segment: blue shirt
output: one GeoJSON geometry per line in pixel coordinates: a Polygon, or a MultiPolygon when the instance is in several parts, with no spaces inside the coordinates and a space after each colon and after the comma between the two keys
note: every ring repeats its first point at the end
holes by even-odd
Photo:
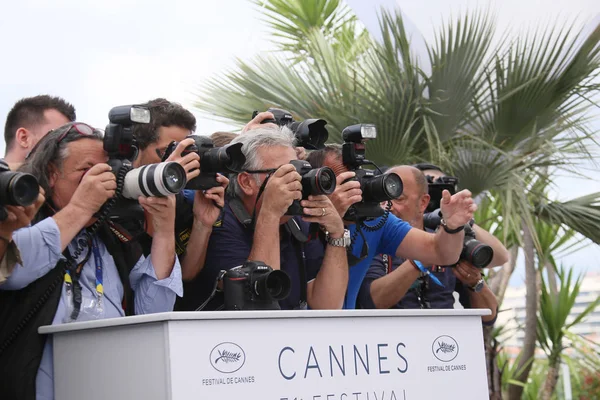
{"type": "MultiPolygon", "coordinates": [[[[368,254],[365,259],[359,262],[355,265],[349,265],[349,280],[346,298],[344,304],[344,309],[354,309],[356,306],[356,302],[360,287],[365,276],[373,259],[376,255],[381,253],[388,254],[395,254],[399,245],[411,229],[411,226],[407,223],[390,213],[383,227],[377,230],[370,232],[363,227],[362,231],[366,239],[368,247],[368,254]]],[[[360,234],[356,234],[356,238],[352,250],[352,254],[356,257],[360,257],[364,241],[360,234]]],[[[381,220],[381,218],[366,223],[367,226],[376,226],[381,220]]],[[[356,225],[351,225],[350,228],[351,237],[355,238],[356,225]]]]}
{"type": "MultiPolygon", "coordinates": [[[[211,294],[220,271],[227,270],[244,264],[249,256],[253,245],[254,230],[245,226],[237,218],[231,208],[228,200],[226,200],[221,219],[216,222],[209,241],[205,263],[199,275],[193,281],[184,283],[184,297],[177,304],[177,310],[188,311],[196,310],[211,294]]],[[[310,240],[304,244],[306,275],[306,282],[300,282],[299,258],[290,233],[286,230],[285,226],[280,226],[280,261],[281,269],[289,275],[292,283],[290,295],[285,299],[279,302],[281,309],[294,309],[299,305],[300,297],[300,285],[307,283],[315,278],[323,261],[324,253],[324,246],[319,240],[310,240]]],[[[208,304],[203,310],[215,310],[224,304],[223,294],[219,292],[208,304]]],[[[305,234],[308,234],[309,224],[298,217],[293,217],[305,234]]]]}
{"type": "MultiPolygon", "coordinates": [[[[51,271],[62,257],[61,251],[60,232],[53,218],[47,218],[33,226],[16,231],[13,235],[13,239],[21,251],[23,264],[17,264],[11,276],[0,288],[4,290],[19,290],[51,271]]],[[[130,273],[129,278],[134,295],[135,314],[143,314],[172,311],[176,295],[182,295],[181,265],[175,256],[175,265],[169,278],[158,280],[150,257],[141,257],[130,273]]],[[[83,300],[79,320],[120,317],[125,316],[122,304],[124,291],[114,260],[103,243],[98,239],[98,247],[102,262],[102,268],[104,292],[102,303],[104,313],[95,315],[84,311],[86,302],[96,299],[95,278],[95,262],[93,254],[82,269],[80,278],[83,300]]],[[[54,400],[53,373],[53,353],[51,341],[47,339],[36,379],[36,400],[54,400]]],[[[68,314],[67,309],[69,305],[65,288],[63,284],[60,300],[52,324],[62,324],[68,314]]],[[[82,236],[81,232],[68,247],[74,253],[74,245],[82,236]]],[[[85,248],[77,262],[83,261],[87,252],[85,248]]],[[[119,362],[117,355],[114,362],[119,362]]]]}

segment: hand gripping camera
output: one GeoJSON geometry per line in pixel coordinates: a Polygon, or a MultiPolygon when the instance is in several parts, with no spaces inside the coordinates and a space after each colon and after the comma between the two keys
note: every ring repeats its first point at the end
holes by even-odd
{"type": "MultiPolygon", "coordinates": [[[[465,234],[464,236],[463,247],[461,252],[460,259],[468,262],[478,268],[485,268],[490,264],[493,258],[493,249],[488,245],[481,242],[476,239],[476,235],[471,224],[465,224],[464,229],[465,234]]],[[[435,211],[424,214],[423,220],[425,229],[426,228],[434,230],[440,225],[442,216],[440,209],[435,210],[435,211]]],[[[449,266],[454,268],[456,264],[449,266]]]]}
{"type": "Polygon", "coordinates": [[[224,301],[226,310],[279,310],[280,308],[278,301],[287,298],[291,289],[291,281],[288,275],[283,271],[279,270],[275,270],[261,262],[247,261],[244,265],[233,268],[226,272],[223,278],[224,301]]]}
{"type": "MultiPolygon", "coordinates": [[[[195,190],[207,190],[221,185],[216,179],[217,173],[226,174],[240,172],[246,160],[242,150],[243,143],[232,144],[222,147],[215,147],[211,139],[205,136],[191,135],[186,138],[194,138],[195,144],[188,146],[182,153],[182,157],[193,152],[199,153],[200,161],[200,175],[187,183],[186,189],[195,190]]],[[[168,146],[162,159],[165,160],[170,156],[177,146],[178,142],[173,141],[168,146]]]]}
{"type": "Polygon", "coordinates": [[[8,214],[4,206],[10,205],[13,206],[21,206],[25,207],[31,205],[37,200],[39,193],[39,185],[37,180],[33,175],[20,172],[12,172],[5,161],[0,160],[0,221],[6,220],[8,214]]]}
{"type": "MultiPolygon", "coordinates": [[[[270,108],[266,111],[270,112],[274,115],[274,119],[269,119],[262,121],[262,124],[271,123],[277,124],[279,126],[287,126],[293,131],[299,146],[303,147],[310,150],[322,149],[324,146],[328,138],[328,132],[325,126],[328,123],[322,119],[307,119],[303,121],[294,121],[292,114],[288,111],[275,108],[270,108]]],[[[252,117],[255,118],[259,111],[254,111],[252,117]]]]}
{"type": "MultiPolygon", "coordinates": [[[[336,185],[336,179],[335,174],[331,168],[325,167],[312,169],[312,168],[309,162],[302,160],[293,160],[289,162],[295,167],[297,172],[302,176],[301,180],[302,188],[302,199],[305,200],[311,195],[328,195],[334,192],[336,185]]],[[[302,208],[300,201],[294,200],[285,215],[303,215],[302,208]]]]}
{"type": "Polygon", "coordinates": [[[403,185],[402,181],[398,175],[393,173],[376,175],[375,171],[362,169],[361,166],[369,164],[374,165],[372,162],[366,159],[366,150],[365,141],[376,138],[376,126],[369,124],[358,124],[347,127],[342,131],[342,135],[344,142],[342,146],[342,154],[343,164],[350,170],[355,172],[356,176],[350,179],[360,182],[363,200],[359,203],[356,203],[349,208],[343,219],[353,221],[377,218],[384,215],[385,211],[380,205],[381,202],[391,200],[399,197],[402,193],[403,189],[403,185]]]}

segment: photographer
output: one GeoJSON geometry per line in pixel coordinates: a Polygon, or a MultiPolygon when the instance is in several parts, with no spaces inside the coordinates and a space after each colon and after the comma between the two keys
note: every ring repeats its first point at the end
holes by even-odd
{"type": "MultiPolygon", "coordinates": [[[[175,161],[182,165],[185,169],[188,181],[200,175],[199,155],[194,152],[182,156],[182,152],[189,146],[194,144],[194,140],[186,138],[196,130],[196,120],[193,114],[178,104],[158,98],[141,105],[150,111],[151,119],[150,124],[135,124],[133,132],[140,150],[138,157],[133,163],[134,167],[161,162],[167,148],[172,142],[179,142],[173,153],[164,161],[175,161]]],[[[224,193],[229,181],[225,176],[218,175],[216,179],[222,185],[205,191],[198,190],[190,193],[189,202],[183,192],[176,196],[176,250],[181,260],[182,274],[183,280],[191,280],[198,274],[203,266],[206,255],[206,250],[214,224],[219,216],[224,203],[224,193]],[[185,251],[187,247],[194,249],[193,253],[185,251]]],[[[151,240],[150,236],[141,240],[146,252],[149,251],[151,240]]]]}
{"type": "Polygon", "coordinates": [[[139,198],[140,205],[152,216],[152,226],[155,233],[150,256],[145,259],[134,242],[122,242],[126,234],[117,234],[118,227],[108,223],[99,223],[95,216],[106,201],[114,196],[117,185],[115,176],[107,164],[108,158],[103,148],[102,133],[83,123],[70,123],[47,134],[32,151],[21,170],[35,176],[46,193],[47,201],[36,217],[37,224],[14,232],[13,237],[17,247],[28,250],[22,252],[22,262],[0,289],[0,318],[4,324],[0,337],[0,392],[8,398],[31,399],[53,399],[53,359],[51,343],[36,333],[39,326],[53,324],[171,311],[177,295],[182,295],[181,271],[174,249],[174,197],[139,198]]]}
{"type": "MultiPolygon", "coordinates": [[[[205,266],[195,281],[185,286],[185,294],[181,304],[182,310],[194,310],[211,296],[221,270],[227,270],[244,264],[246,260],[263,262],[275,270],[283,269],[291,278],[291,295],[278,303],[282,309],[300,309],[309,306],[314,309],[341,309],[347,284],[348,272],[343,238],[348,236],[341,219],[327,196],[313,196],[301,202],[302,210],[305,216],[285,216],[293,201],[302,199],[301,176],[289,160],[296,160],[293,133],[286,127],[265,127],[264,125],[238,136],[232,143],[243,143],[242,149],[246,158],[242,172],[231,176],[231,185],[222,218],[211,235],[205,266]],[[309,223],[316,223],[329,233],[326,249],[319,240],[306,240],[309,235],[309,223]]],[[[217,293],[204,309],[209,310],[219,309],[223,304],[223,293],[217,293]]]]}
{"type": "Polygon", "coordinates": [[[6,119],[4,134],[6,146],[5,161],[10,165],[12,170],[17,169],[38,141],[50,131],[76,119],[76,115],[74,107],[62,98],[45,95],[40,95],[28,98],[24,98],[18,101],[9,112],[6,119]]]}
{"type": "MultiPolygon", "coordinates": [[[[462,227],[471,219],[476,208],[469,191],[465,190],[451,196],[446,190],[442,204],[445,222],[444,228],[433,234],[410,228],[409,224],[389,213],[372,221],[362,223],[360,227],[352,221],[344,221],[349,226],[353,237],[352,250],[348,253],[350,268],[349,283],[344,308],[355,309],[359,289],[373,258],[378,254],[392,254],[409,259],[418,259],[425,263],[445,265],[458,261],[464,236],[462,227]],[[356,234],[358,229],[362,230],[362,234],[356,234]]],[[[349,171],[342,158],[342,147],[330,144],[324,149],[310,152],[308,160],[313,167],[328,166],[335,171],[337,178],[337,187],[330,197],[340,216],[345,216],[349,208],[362,200],[361,184],[353,179],[357,173],[349,171]]]]}
{"type": "MultiPolygon", "coordinates": [[[[456,266],[432,266],[424,273],[415,267],[413,260],[395,256],[379,255],[373,261],[362,284],[358,302],[362,308],[453,308],[455,300],[453,296],[454,291],[458,292],[461,304],[466,308],[489,308],[493,315],[482,317],[484,323],[491,324],[495,321],[498,304],[494,295],[482,278],[481,270],[465,260],[460,260],[456,266]]],[[[408,166],[396,166],[386,172],[400,175],[405,188],[399,198],[392,200],[392,212],[398,217],[403,219],[419,230],[425,230],[423,219],[425,210],[430,202],[429,188],[426,176],[416,168],[408,166]]],[[[492,247],[494,255],[490,262],[491,266],[501,265],[508,261],[508,251],[497,239],[477,226],[473,225],[478,239],[492,247]]]]}

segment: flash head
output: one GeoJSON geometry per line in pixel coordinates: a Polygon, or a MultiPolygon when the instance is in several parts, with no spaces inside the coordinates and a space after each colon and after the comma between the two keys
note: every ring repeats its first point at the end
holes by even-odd
{"type": "Polygon", "coordinates": [[[377,134],[376,130],[376,126],[372,124],[356,124],[346,127],[342,132],[342,137],[345,142],[361,143],[367,140],[376,138],[377,134]]]}
{"type": "Polygon", "coordinates": [[[146,108],[139,106],[125,105],[127,106],[118,106],[111,109],[109,113],[109,120],[111,123],[123,125],[130,125],[133,123],[141,123],[145,124],[150,123],[151,116],[150,111],[146,108]]]}

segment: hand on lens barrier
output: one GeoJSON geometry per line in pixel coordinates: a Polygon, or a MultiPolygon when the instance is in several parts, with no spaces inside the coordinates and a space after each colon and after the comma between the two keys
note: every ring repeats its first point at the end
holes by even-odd
{"type": "Polygon", "coordinates": [[[167,162],[171,161],[178,162],[184,169],[186,173],[186,177],[188,182],[192,179],[196,177],[200,174],[200,164],[199,162],[200,158],[197,152],[191,152],[183,156],[181,155],[187,147],[195,144],[194,139],[188,138],[178,143],[177,147],[173,151],[170,155],[165,161],[167,162]]]}
{"type": "Polygon", "coordinates": [[[100,209],[105,202],[114,196],[117,187],[116,178],[108,164],[102,163],[95,165],[86,172],[71,199],[69,203],[85,213],[92,215],[100,209]]]}
{"type": "Polygon", "coordinates": [[[360,188],[360,182],[354,180],[346,182],[345,181],[356,176],[355,172],[349,171],[342,173],[336,177],[336,189],[329,197],[339,215],[343,218],[350,206],[361,201],[362,201],[362,191],[360,188]]]}
{"type": "Polygon", "coordinates": [[[250,130],[262,127],[278,128],[277,124],[272,123],[262,124],[262,121],[270,119],[274,119],[274,115],[270,112],[261,112],[246,125],[244,127],[242,130],[242,134],[250,130]]]}
{"type": "Polygon", "coordinates": [[[155,236],[159,232],[174,235],[175,223],[175,216],[176,204],[175,195],[171,195],[166,197],[139,197],[138,202],[147,213],[150,214],[152,225],[152,230],[155,236]]]}
{"type": "Polygon", "coordinates": [[[205,191],[196,191],[194,199],[193,212],[195,221],[207,228],[211,228],[217,220],[224,205],[224,200],[225,190],[229,183],[229,179],[222,175],[218,174],[216,180],[222,185],[205,191]]]}
{"type": "Polygon", "coordinates": [[[453,195],[447,190],[442,191],[442,198],[440,204],[442,215],[449,229],[455,229],[468,223],[473,217],[474,213],[477,209],[477,205],[473,201],[471,192],[468,190],[463,190],[453,195]]]}
{"type": "Polygon", "coordinates": [[[6,220],[0,222],[0,237],[4,238],[10,241],[13,232],[19,229],[29,226],[39,209],[45,201],[44,190],[40,187],[40,192],[34,204],[25,207],[19,206],[5,206],[8,215],[6,220]]]}
{"type": "Polygon", "coordinates": [[[270,213],[278,217],[282,217],[287,211],[294,200],[300,200],[302,197],[302,190],[301,177],[294,166],[290,164],[286,164],[277,169],[271,176],[268,181],[262,196],[262,202],[261,213],[264,212],[270,213]]]}
{"type": "Polygon", "coordinates": [[[334,238],[342,238],[344,231],[344,225],[342,219],[330,199],[325,195],[311,196],[306,200],[302,200],[301,204],[303,208],[303,220],[310,223],[316,222],[329,232],[330,236],[334,238]]]}
{"type": "Polygon", "coordinates": [[[461,282],[470,287],[474,287],[482,277],[481,271],[466,261],[460,260],[456,267],[452,268],[453,273],[461,282]]]}

